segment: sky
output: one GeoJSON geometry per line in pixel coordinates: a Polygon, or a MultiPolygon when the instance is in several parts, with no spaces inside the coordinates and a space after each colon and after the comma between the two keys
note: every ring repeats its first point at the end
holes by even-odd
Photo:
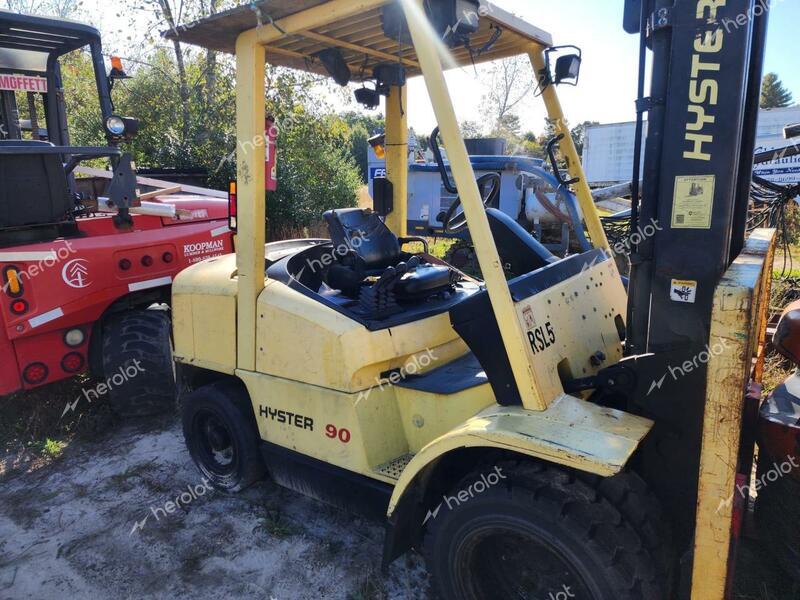
{"type": "MultiPolygon", "coordinates": [[[[638,36],[626,34],[622,28],[624,0],[494,0],[496,4],[551,34],[556,45],[575,44],[583,49],[583,63],[579,87],[560,86],[559,95],[568,121],[574,125],[587,120],[608,123],[634,120],[638,55],[638,36]]],[[[793,94],[800,103],[800,70],[795,62],[798,51],[791,46],[800,18],[800,0],[771,0],[771,12],[765,72],[775,71],[793,94]]],[[[113,4],[105,0],[84,0],[84,9],[79,17],[90,21],[103,31],[105,50],[136,55],[141,50],[139,31],[150,25],[141,13],[124,13],[128,1],[113,4]],[[137,15],[137,24],[132,32],[127,26],[130,14],[137,15]]],[[[480,76],[476,77],[472,66],[448,73],[447,78],[459,120],[481,121],[480,76]]],[[[422,78],[414,78],[409,83],[409,123],[417,132],[429,132],[436,124],[422,78]]],[[[545,109],[541,100],[530,98],[518,112],[523,129],[541,133],[544,127],[545,109]]],[[[331,96],[333,103],[340,103],[337,97],[331,96]]],[[[354,107],[341,105],[342,109],[354,107]]]]}

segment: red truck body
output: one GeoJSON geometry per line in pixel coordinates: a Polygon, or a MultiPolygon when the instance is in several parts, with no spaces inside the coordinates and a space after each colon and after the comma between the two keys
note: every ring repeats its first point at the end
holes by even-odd
{"type": "Polygon", "coordinates": [[[207,258],[233,252],[233,235],[228,226],[227,201],[223,199],[176,194],[160,198],[163,202],[176,205],[183,217],[175,219],[144,215],[133,215],[133,227],[117,228],[111,214],[77,218],[79,236],[0,249],[0,274],[3,284],[0,305],[0,394],[4,395],[23,389],[31,389],[85,372],[93,359],[92,344],[105,315],[119,306],[146,306],[149,302],[168,301],[170,287],[175,275],[187,266],[207,258]],[[17,279],[21,288],[16,294],[8,279],[17,279]]]}

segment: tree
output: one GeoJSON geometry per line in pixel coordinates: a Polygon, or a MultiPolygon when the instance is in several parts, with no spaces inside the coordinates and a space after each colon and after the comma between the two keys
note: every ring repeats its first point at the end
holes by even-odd
{"type": "Polygon", "coordinates": [[[793,96],[791,92],[785,88],[776,73],[769,73],[764,76],[762,86],[760,106],[764,109],[779,108],[787,107],[793,104],[793,96]]]}
{"type": "Polygon", "coordinates": [[[358,166],[364,183],[368,181],[369,174],[368,169],[368,141],[372,136],[380,133],[385,130],[385,122],[382,116],[372,116],[353,111],[349,111],[340,115],[341,119],[345,121],[350,128],[349,139],[349,152],[352,157],[358,166]]]}
{"type": "Polygon", "coordinates": [[[460,126],[462,137],[466,139],[479,138],[483,136],[483,128],[481,124],[475,121],[468,120],[461,123],[460,126]]]}
{"type": "Polygon", "coordinates": [[[35,14],[52,16],[60,18],[68,18],[74,16],[81,4],[81,0],[4,0],[2,7],[10,11],[29,14],[35,14]]]}
{"type": "Polygon", "coordinates": [[[486,87],[487,91],[483,96],[482,107],[492,127],[493,135],[500,137],[516,137],[519,133],[520,123],[519,118],[515,113],[516,108],[524,101],[535,88],[537,84],[537,80],[526,57],[518,56],[493,63],[489,70],[486,87]]]}

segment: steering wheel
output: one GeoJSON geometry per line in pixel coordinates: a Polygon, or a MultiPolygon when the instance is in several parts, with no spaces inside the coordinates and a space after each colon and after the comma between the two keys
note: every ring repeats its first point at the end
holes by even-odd
{"type": "MultiPolygon", "coordinates": [[[[460,195],[453,202],[446,213],[443,219],[443,228],[446,234],[457,234],[465,230],[468,226],[466,216],[462,204],[460,195]]],[[[492,172],[481,176],[477,180],[478,187],[483,203],[484,209],[488,208],[494,205],[499,196],[501,185],[501,178],[499,174],[492,172]]]]}

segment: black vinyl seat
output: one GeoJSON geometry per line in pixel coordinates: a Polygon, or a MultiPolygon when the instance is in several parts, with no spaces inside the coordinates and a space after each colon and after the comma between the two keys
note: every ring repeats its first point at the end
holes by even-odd
{"type": "MultiPolygon", "coordinates": [[[[75,203],[69,192],[67,176],[59,154],[0,154],[0,229],[8,228],[47,225],[68,221],[75,203]]],[[[36,140],[0,140],[0,147],[53,147],[52,143],[36,140]]]]}
{"type": "Polygon", "coordinates": [[[458,278],[457,273],[448,267],[429,264],[420,257],[403,252],[400,241],[389,229],[376,213],[368,210],[355,208],[329,211],[324,214],[333,245],[337,262],[330,267],[326,281],[332,288],[340,290],[346,295],[358,299],[361,304],[379,314],[391,314],[399,311],[397,302],[420,301],[439,293],[451,291],[458,278]]]}

